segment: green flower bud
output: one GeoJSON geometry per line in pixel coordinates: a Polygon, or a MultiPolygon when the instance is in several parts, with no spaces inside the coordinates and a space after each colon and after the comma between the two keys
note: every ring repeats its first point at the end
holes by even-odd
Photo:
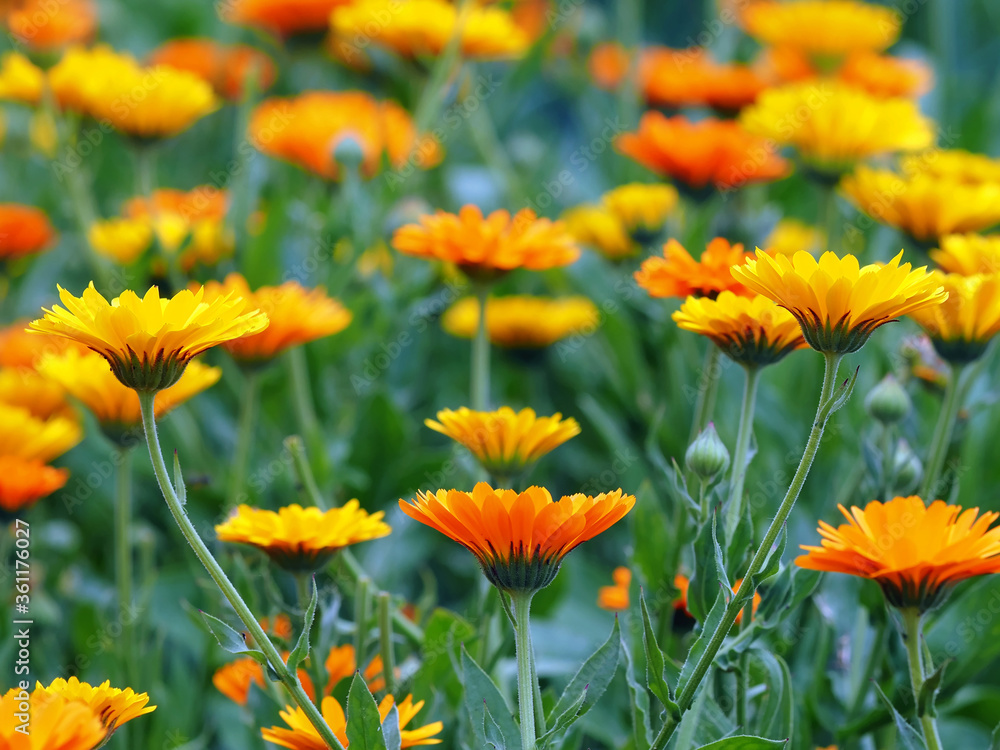
{"type": "Polygon", "coordinates": [[[899,439],[894,456],[894,491],[901,495],[905,495],[915,489],[923,476],[923,464],[905,440],[899,439]]]}
{"type": "Polygon", "coordinates": [[[717,434],[713,423],[709,423],[691,444],[687,450],[685,460],[687,469],[704,481],[710,481],[719,473],[725,471],[729,464],[730,458],[728,450],[717,434]]]}
{"type": "Polygon", "coordinates": [[[868,412],[873,418],[886,425],[900,421],[909,413],[912,407],[911,399],[905,389],[892,374],[888,374],[868,394],[865,401],[865,405],[868,412]]]}
{"type": "Polygon", "coordinates": [[[356,167],[361,164],[364,158],[364,152],[361,144],[357,138],[347,135],[340,140],[336,145],[334,149],[334,157],[336,161],[348,167],[356,167]]]}

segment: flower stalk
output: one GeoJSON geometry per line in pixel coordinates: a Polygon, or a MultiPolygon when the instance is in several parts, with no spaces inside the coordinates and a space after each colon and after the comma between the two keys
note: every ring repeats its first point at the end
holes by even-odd
{"type": "Polygon", "coordinates": [[[941,740],[938,734],[935,718],[928,713],[921,711],[919,705],[920,692],[924,685],[926,672],[922,652],[922,619],[920,611],[915,607],[908,607],[900,610],[903,626],[903,632],[907,654],[911,684],[914,698],[914,704],[918,712],[928,750],[942,750],[941,740]]]}
{"type": "Polygon", "coordinates": [[[702,386],[698,389],[691,432],[688,441],[689,445],[707,425],[713,412],[718,389],[720,350],[715,344],[709,343],[702,370],[701,379],[702,386]]]}
{"type": "Polygon", "coordinates": [[[924,480],[919,495],[925,499],[933,499],[939,494],[938,485],[945,462],[961,403],[962,389],[960,383],[965,367],[949,367],[949,375],[941,407],[929,450],[924,480]]]}
{"type": "Polygon", "coordinates": [[[245,369],[243,386],[240,396],[240,407],[237,426],[236,442],[233,458],[227,503],[227,508],[233,508],[241,502],[244,491],[256,419],[257,406],[259,395],[259,374],[245,369]]]}
{"type": "Polygon", "coordinates": [[[393,646],[392,609],[390,592],[380,591],[377,594],[377,603],[380,645],[380,652],[382,658],[386,692],[395,696],[395,658],[393,646]]]}
{"type": "Polygon", "coordinates": [[[201,538],[187,515],[168,474],[158,439],[154,414],[155,391],[138,391],[144,431],[155,476],[170,512],[182,533],[207,571],[233,608],[257,646],[263,653],[294,701],[303,711],[328,747],[338,750],[344,750],[343,746],[327,724],[319,710],[304,691],[296,671],[289,669],[261,627],[258,621],[201,538]]]}
{"type": "Polygon", "coordinates": [[[134,619],[131,614],[133,599],[133,563],[131,543],[132,508],[132,448],[121,448],[120,453],[121,459],[117,471],[115,493],[115,567],[119,614],[122,625],[122,659],[125,683],[136,684],[134,670],[136,666],[133,624],[134,619]]]}
{"type": "Polygon", "coordinates": [[[746,377],[737,439],[731,469],[730,489],[725,524],[726,540],[730,539],[744,514],[744,487],[747,469],[747,456],[753,431],[753,423],[760,372],[760,368],[751,365],[745,367],[746,377]]]}
{"type": "Polygon", "coordinates": [[[471,365],[471,399],[472,409],[479,411],[484,411],[488,409],[490,382],[490,347],[486,316],[487,305],[489,296],[489,284],[481,282],[474,283],[476,297],[479,305],[479,315],[476,335],[473,341],[471,365]]]}
{"type": "Polygon", "coordinates": [[[520,591],[510,593],[515,631],[515,644],[518,679],[518,706],[522,745],[522,750],[536,750],[535,700],[535,688],[533,683],[537,684],[534,657],[530,636],[529,613],[533,591],[520,591]]]}

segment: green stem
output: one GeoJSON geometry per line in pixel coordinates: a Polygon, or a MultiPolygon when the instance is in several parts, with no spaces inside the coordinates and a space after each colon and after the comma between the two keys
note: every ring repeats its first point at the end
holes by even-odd
{"type": "Polygon", "coordinates": [[[841,222],[835,187],[823,187],[821,200],[822,204],[821,211],[822,215],[821,219],[825,229],[827,241],[826,250],[839,253],[841,222]]]}
{"type": "Polygon", "coordinates": [[[960,380],[965,367],[951,367],[940,411],[929,450],[924,479],[920,494],[925,500],[935,499],[931,495],[940,495],[938,485],[950,444],[961,402],[961,393],[960,380]]]}
{"type": "Polygon", "coordinates": [[[315,506],[323,511],[329,510],[330,506],[321,492],[316,482],[309,464],[302,438],[296,434],[285,439],[284,444],[290,455],[297,475],[307,495],[315,506]]]}
{"type": "MultiPolygon", "coordinates": [[[[915,705],[919,714],[919,696],[925,680],[925,673],[921,647],[921,632],[922,628],[921,615],[918,609],[913,606],[900,610],[904,632],[904,637],[908,660],[909,670],[915,705]]],[[[920,719],[928,750],[941,750],[942,746],[934,717],[928,714],[921,714],[920,719]]]]}
{"type": "Polygon", "coordinates": [[[358,581],[355,591],[354,612],[355,627],[354,636],[354,646],[357,664],[361,667],[365,662],[364,658],[367,641],[367,632],[371,579],[362,576],[358,581]]]}
{"type": "Polygon", "coordinates": [[[522,746],[522,750],[536,750],[536,727],[534,713],[534,688],[532,684],[535,673],[535,666],[530,634],[529,613],[533,592],[511,592],[515,630],[515,643],[518,678],[518,704],[522,746]]]}
{"type": "Polygon", "coordinates": [[[227,217],[228,222],[234,233],[237,252],[245,254],[248,237],[248,224],[253,205],[253,182],[250,175],[249,163],[255,150],[248,148],[248,132],[250,120],[260,92],[260,66],[253,63],[245,76],[242,97],[236,115],[233,141],[235,153],[233,162],[235,166],[231,172],[229,185],[217,185],[217,187],[228,187],[232,198],[227,217]]]}
{"type": "Polygon", "coordinates": [[[126,680],[130,684],[135,684],[133,669],[136,665],[134,647],[132,622],[133,590],[133,562],[131,544],[132,490],[132,452],[130,448],[122,448],[121,453],[121,462],[117,468],[115,502],[115,567],[119,613],[122,624],[122,658],[126,680]]]}
{"type": "MultiPolygon", "coordinates": [[[[759,574],[802,488],[816,454],[828,419],[833,409],[833,396],[835,388],[837,371],[842,355],[826,353],[825,358],[825,368],[819,403],[807,443],[795,474],[774,518],[769,526],[742,579],[744,583],[740,590],[752,586],[754,577],[759,574]]],[[[705,650],[696,663],[690,678],[679,690],[677,701],[679,711],[668,717],[653,743],[651,750],[662,750],[676,729],[682,715],[690,707],[694,697],[741,609],[741,597],[735,596],[726,604],[721,623],[711,635],[705,650]]]]}
{"type": "MultiPolygon", "coordinates": [[[[133,152],[135,164],[135,191],[137,195],[147,199],[151,199],[155,183],[155,154],[151,145],[143,144],[133,146],[133,152]]],[[[149,208],[151,212],[153,208],[151,204],[149,208]]]]}
{"type": "Polygon", "coordinates": [[[220,590],[229,602],[259,649],[263,652],[271,667],[286,687],[295,703],[300,707],[328,747],[340,750],[345,750],[303,688],[296,673],[290,670],[261,627],[258,621],[201,538],[187,515],[170,479],[158,439],[154,413],[155,392],[138,392],[144,430],[154,472],[161,491],[171,513],[181,532],[220,590]]]}
{"type": "Polygon", "coordinates": [[[288,365],[292,387],[293,403],[299,427],[316,465],[316,470],[322,480],[327,475],[327,462],[325,448],[312,397],[312,390],[305,350],[300,346],[291,349],[288,353],[288,365]]]}
{"type": "Polygon", "coordinates": [[[710,420],[714,407],[718,387],[720,350],[715,344],[709,342],[701,374],[701,386],[698,390],[691,431],[688,441],[689,445],[707,425],[710,420]]]}
{"type": "Polygon", "coordinates": [[[895,478],[895,444],[893,430],[890,425],[882,425],[881,439],[882,473],[883,486],[882,491],[883,500],[887,502],[894,496],[895,478]]]}
{"type": "Polygon", "coordinates": [[[760,368],[751,365],[745,368],[746,378],[738,434],[731,469],[730,490],[725,523],[725,538],[730,540],[744,514],[744,495],[743,491],[747,469],[747,456],[753,431],[753,423],[760,368]]]}
{"type": "Polygon", "coordinates": [[[240,408],[237,426],[236,444],[233,457],[227,502],[227,507],[232,508],[246,500],[244,491],[254,433],[259,392],[259,374],[248,370],[244,374],[244,381],[240,399],[240,408]]]}
{"type": "Polygon", "coordinates": [[[391,611],[392,611],[391,597],[388,592],[380,591],[377,595],[377,599],[380,645],[380,649],[383,665],[383,672],[385,683],[385,689],[388,694],[395,695],[395,660],[392,640],[393,635],[391,611]]]}
{"type": "Polygon", "coordinates": [[[489,340],[486,313],[490,288],[488,284],[480,282],[474,284],[476,296],[479,304],[479,316],[476,335],[473,341],[471,365],[471,404],[473,410],[482,411],[488,410],[490,383],[490,344],[489,340]]]}
{"type": "Polygon", "coordinates": [[[420,98],[413,110],[414,114],[415,131],[418,137],[415,147],[419,147],[420,138],[438,117],[448,91],[448,82],[459,72],[463,62],[461,54],[462,33],[469,13],[473,4],[466,0],[458,0],[458,19],[452,37],[436,61],[428,77],[420,98]]]}

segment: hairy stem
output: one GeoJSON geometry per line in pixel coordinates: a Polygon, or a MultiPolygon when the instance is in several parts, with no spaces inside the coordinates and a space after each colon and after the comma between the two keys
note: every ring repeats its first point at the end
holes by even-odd
{"type": "MultiPolygon", "coordinates": [[[[905,645],[907,652],[911,685],[913,691],[914,703],[919,714],[919,696],[925,680],[925,673],[921,647],[922,621],[920,611],[913,607],[900,610],[903,624],[905,645]]],[[[934,717],[924,713],[920,719],[928,750],[941,750],[942,746],[934,717]]]]}
{"type": "Polygon", "coordinates": [[[257,372],[245,371],[242,391],[240,395],[240,407],[237,426],[236,442],[231,469],[231,475],[227,500],[227,507],[232,508],[245,500],[243,497],[256,421],[257,404],[259,395],[259,376],[257,372]]]}
{"type": "Polygon", "coordinates": [[[753,422],[760,369],[754,366],[745,367],[746,377],[738,435],[734,451],[731,471],[730,490],[725,523],[725,534],[727,540],[731,539],[734,532],[744,514],[744,502],[743,491],[747,469],[747,456],[753,429],[753,422]]]}
{"type": "Polygon", "coordinates": [[[713,412],[718,388],[720,349],[713,343],[709,342],[700,378],[691,431],[688,441],[689,445],[707,425],[713,412]]]}
{"type": "Polygon", "coordinates": [[[479,305],[479,316],[477,330],[472,348],[471,371],[471,404],[473,410],[482,411],[488,409],[490,384],[490,346],[486,315],[487,305],[489,294],[489,286],[485,283],[478,283],[474,285],[479,305]]]}
{"type": "Polygon", "coordinates": [[[518,678],[518,704],[522,746],[522,750],[535,750],[536,728],[534,713],[535,701],[533,682],[535,674],[535,666],[530,634],[529,615],[531,601],[533,594],[529,592],[511,593],[515,630],[515,643],[518,678]]]}
{"type": "Polygon", "coordinates": [[[932,495],[939,494],[938,483],[942,472],[961,403],[961,391],[960,382],[963,371],[963,367],[951,367],[941,407],[929,450],[923,483],[921,487],[920,496],[926,500],[933,499],[932,495]]]}

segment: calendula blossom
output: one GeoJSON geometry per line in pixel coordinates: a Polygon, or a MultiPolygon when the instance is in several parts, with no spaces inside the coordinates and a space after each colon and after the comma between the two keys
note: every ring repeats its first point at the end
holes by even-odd
{"type": "Polygon", "coordinates": [[[55,240],[56,233],[45,213],[40,209],[30,206],[14,203],[2,203],[0,207],[0,262],[13,260],[38,253],[49,248],[55,240]]]}
{"type": "Polygon", "coordinates": [[[560,220],[576,242],[593,248],[610,260],[618,260],[636,255],[640,252],[640,246],[633,238],[624,222],[619,215],[605,205],[581,205],[569,209],[562,214],[560,220]]]}
{"type": "Polygon", "coordinates": [[[629,183],[613,189],[603,194],[600,202],[620,220],[632,237],[640,241],[655,235],[661,231],[668,217],[675,209],[679,200],[679,194],[673,186],[660,184],[629,183]]]}
{"type": "Polygon", "coordinates": [[[252,74],[254,90],[261,91],[268,89],[275,81],[276,71],[274,63],[266,54],[250,46],[241,44],[225,45],[208,38],[181,38],[168,41],[150,53],[149,62],[154,65],[163,65],[195,74],[208,83],[219,96],[231,101],[237,101],[242,98],[248,79],[252,74]]]}
{"type": "MultiPolygon", "coordinates": [[[[547,347],[569,337],[590,335],[600,323],[600,314],[595,304],[587,298],[578,296],[559,298],[534,297],[525,294],[490,298],[487,303],[486,314],[487,334],[491,343],[508,349],[534,349],[547,347]]],[[[478,301],[473,296],[461,299],[444,312],[441,323],[445,331],[456,337],[473,338],[477,331],[480,313],[478,301]]]]}
{"type": "Polygon", "coordinates": [[[94,222],[88,230],[87,239],[92,249],[99,255],[122,265],[128,265],[139,259],[153,243],[154,233],[152,225],[145,219],[113,218],[94,222]]]}
{"type": "Polygon", "coordinates": [[[981,357],[992,339],[1000,330],[1000,273],[984,274],[972,276],[934,272],[933,276],[949,295],[942,304],[913,311],[910,315],[928,335],[935,349],[942,358],[953,363],[965,364],[981,357]]]}
{"type": "Polygon", "coordinates": [[[20,688],[11,688],[0,699],[0,746],[6,750],[94,750],[106,740],[107,732],[99,717],[86,703],[37,690],[21,692],[20,688]],[[27,701],[30,720],[30,733],[24,732],[25,723],[15,715],[22,712],[21,706],[27,701]]]}
{"type": "Polygon", "coordinates": [[[671,238],[664,246],[662,257],[652,256],[644,261],[634,276],[637,283],[653,297],[676,297],[701,296],[713,298],[726,291],[745,296],[749,294],[739,280],[733,277],[730,268],[741,264],[752,256],[744,251],[742,243],[731,244],[724,238],[719,237],[711,240],[697,261],[677,240],[671,238]]]}
{"type": "Polygon", "coordinates": [[[149,697],[146,693],[136,694],[132,688],[123,689],[111,687],[109,680],[95,686],[79,681],[75,676],[68,679],[57,678],[46,686],[36,682],[36,691],[46,695],[54,695],[87,704],[98,717],[109,735],[126,723],[140,716],[153,712],[157,706],[148,706],[149,697]]]}
{"type": "Polygon", "coordinates": [[[793,255],[801,250],[815,254],[824,249],[826,243],[824,234],[817,228],[795,219],[785,219],[779,220],[764,241],[764,246],[770,254],[793,255]]]}
{"type": "Polygon", "coordinates": [[[259,28],[283,38],[299,34],[324,32],[327,28],[331,13],[338,6],[347,4],[352,0],[230,0],[220,7],[220,15],[224,21],[238,25],[259,28]]]}
{"type": "Polygon", "coordinates": [[[986,235],[969,233],[948,235],[941,238],[939,249],[931,250],[929,254],[931,258],[943,271],[968,276],[1000,272],[1000,234],[986,235]]]}
{"type": "Polygon", "coordinates": [[[0,402],[0,456],[15,456],[25,459],[47,462],[61,455],[77,444],[82,438],[82,430],[75,419],[58,416],[45,419],[34,416],[29,409],[0,402]]]}
{"type": "MultiPolygon", "coordinates": [[[[331,694],[340,681],[353,677],[358,670],[358,666],[354,646],[349,644],[331,648],[323,664],[327,675],[327,682],[324,693],[331,694]]],[[[385,689],[385,680],[383,675],[384,665],[381,656],[376,655],[363,670],[362,674],[372,694],[385,689]]]]}
{"type": "Polygon", "coordinates": [[[598,592],[598,606],[603,609],[611,611],[618,611],[627,610],[629,606],[629,587],[631,583],[632,573],[627,567],[616,567],[612,574],[614,585],[601,587],[598,592]]]}
{"type": "Polygon", "coordinates": [[[66,399],[66,391],[61,385],[33,369],[4,366],[0,366],[0,403],[28,410],[34,417],[44,420],[54,417],[64,417],[74,422],[77,418],[75,412],[66,399]]]}
{"type": "Polygon", "coordinates": [[[46,75],[42,69],[37,67],[27,56],[19,52],[5,52],[0,60],[0,100],[16,102],[32,106],[40,104],[46,84],[46,75]]]}
{"type": "Polygon", "coordinates": [[[959,149],[932,149],[918,154],[906,155],[900,159],[900,168],[903,174],[911,177],[921,174],[925,174],[944,180],[959,182],[971,185],[992,183],[1000,185],[1000,159],[959,149]]]}
{"type": "Polygon", "coordinates": [[[858,52],[849,56],[837,72],[837,77],[845,83],[863,89],[874,96],[883,98],[902,97],[912,98],[921,96],[930,89],[933,76],[929,67],[917,59],[905,59],[867,52],[858,52]]]}
{"type": "MultiPolygon", "coordinates": [[[[239,705],[244,706],[248,704],[251,687],[254,683],[262,690],[266,690],[264,670],[260,663],[253,658],[245,657],[226,664],[215,671],[212,680],[214,686],[225,696],[239,705]]],[[[302,687],[311,700],[315,700],[316,696],[315,687],[307,670],[300,667],[297,672],[302,687]]],[[[281,655],[286,663],[289,657],[289,652],[285,651],[281,655]]]]}
{"type": "Polygon", "coordinates": [[[33,504],[40,499],[49,495],[65,485],[69,477],[69,470],[52,467],[37,459],[30,459],[12,455],[0,455],[0,510],[10,513],[14,513],[33,504]]]}
{"type": "Polygon", "coordinates": [[[902,250],[888,263],[861,266],[857,258],[848,254],[841,258],[828,251],[817,259],[807,252],[800,252],[791,257],[770,255],[758,249],[755,258],[731,270],[733,276],[751,290],[767,297],[789,311],[798,321],[808,345],[820,352],[846,354],[860,349],[876,328],[920,309],[940,304],[948,297],[939,282],[923,267],[912,270],[910,263],[902,263],[902,250]]]}
{"type": "Polygon", "coordinates": [[[4,21],[13,40],[19,45],[23,45],[34,51],[52,51],[73,43],[85,43],[93,37],[97,24],[97,9],[93,0],[62,0],[54,5],[43,0],[20,0],[4,10],[5,16],[4,21]]]}

